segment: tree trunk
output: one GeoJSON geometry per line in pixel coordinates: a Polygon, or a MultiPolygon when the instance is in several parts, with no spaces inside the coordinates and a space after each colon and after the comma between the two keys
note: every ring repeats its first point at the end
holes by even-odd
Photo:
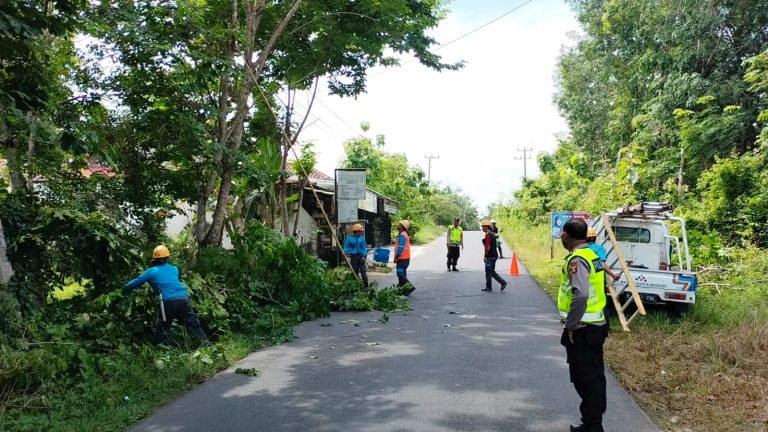
{"type": "Polygon", "coordinates": [[[10,144],[6,144],[5,153],[12,191],[20,190],[21,191],[27,190],[27,182],[22,172],[17,152],[18,140],[14,138],[10,140],[10,144]]]}
{"type": "Polygon", "coordinates": [[[681,197],[683,196],[684,176],[685,159],[684,158],[685,154],[684,153],[684,147],[681,146],[680,153],[680,161],[678,177],[677,192],[678,196],[681,197]]]}
{"type": "Polygon", "coordinates": [[[202,243],[202,244],[220,246],[222,238],[226,212],[226,206],[229,199],[229,194],[231,189],[234,172],[234,168],[225,163],[218,193],[216,206],[212,223],[202,243]]]}
{"type": "MultiPolygon", "coordinates": [[[[12,136],[6,124],[0,120],[0,141],[5,149],[6,164],[9,174],[12,191],[21,190],[25,190],[27,182],[23,175],[17,153],[19,145],[18,139],[12,136]]],[[[0,118],[6,113],[2,110],[0,110],[0,118]]]]}
{"type": "Polygon", "coordinates": [[[13,269],[9,259],[7,255],[7,246],[2,225],[2,221],[0,221],[0,284],[7,284],[13,275],[13,269]]]}
{"type": "Polygon", "coordinates": [[[281,230],[285,236],[290,234],[288,216],[287,193],[287,188],[285,172],[287,171],[287,167],[288,153],[291,146],[291,122],[293,109],[292,102],[292,90],[289,83],[284,126],[282,141],[283,143],[281,155],[281,171],[279,189],[279,204],[281,219],[281,230]]]}
{"type": "Polygon", "coordinates": [[[306,182],[303,178],[300,184],[300,189],[297,209],[292,234],[295,238],[298,234],[298,228],[301,210],[302,210],[302,205],[303,201],[304,191],[306,184],[306,182]]]}
{"type": "Polygon", "coordinates": [[[302,0],[295,0],[291,8],[272,32],[270,38],[260,52],[257,61],[253,62],[255,38],[260,23],[261,15],[264,9],[266,0],[256,0],[252,3],[246,3],[246,19],[247,25],[243,51],[244,67],[246,73],[237,96],[235,115],[221,143],[226,143],[228,151],[222,158],[222,165],[221,180],[212,222],[202,244],[215,245],[220,245],[226,216],[226,206],[229,200],[235,166],[235,156],[241,144],[244,131],[244,121],[250,110],[249,98],[252,94],[253,88],[258,84],[258,80],[277,41],[291,19],[298,10],[302,0]]]}

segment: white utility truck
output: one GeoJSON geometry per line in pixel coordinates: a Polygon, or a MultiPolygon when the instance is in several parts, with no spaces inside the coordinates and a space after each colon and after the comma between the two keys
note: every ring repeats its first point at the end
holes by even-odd
{"type": "MultiPolygon", "coordinates": [[[[670,204],[663,203],[644,202],[619,209],[606,215],[614,232],[618,246],[627,265],[631,277],[644,304],[668,305],[674,314],[683,312],[696,302],[697,275],[691,268],[691,259],[687,239],[685,223],[683,219],[672,215],[670,204]],[[671,224],[679,224],[680,238],[669,233],[671,224]]],[[[622,303],[632,294],[627,287],[626,275],[622,272],[614,246],[601,223],[597,223],[598,244],[603,244],[607,252],[607,265],[622,277],[613,285],[622,303]]]]}

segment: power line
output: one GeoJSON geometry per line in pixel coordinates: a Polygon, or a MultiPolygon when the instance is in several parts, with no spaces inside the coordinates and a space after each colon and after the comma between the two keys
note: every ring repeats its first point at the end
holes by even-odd
{"type": "Polygon", "coordinates": [[[468,32],[446,43],[440,45],[434,50],[439,50],[460,40],[490,25],[500,20],[516,11],[529,3],[533,2],[535,0],[528,0],[511,9],[495,18],[468,32]]]}
{"type": "MultiPolygon", "coordinates": [[[[507,11],[487,22],[463,34],[448,42],[438,45],[435,49],[435,51],[439,50],[456,42],[469,36],[494,23],[513,13],[528,4],[535,0],[527,0],[522,3],[507,11]]],[[[390,71],[394,68],[387,68],[378,73],[370,75],[369,77],[375,77],[390,71]]],[[[400,65],[403,66],[419,61],[414,58],[400,65]]]]}
{"type": "Polygon", "coordinates": [[[316,99],[315,100],[328,110],[330,113],[338,119],[352,131],[353,131],[355,135],[361,135],[359,130],[353,127],[348,123],[340,116],[337,114],[329,107],[323,101],[316,97],[316,99]]]}

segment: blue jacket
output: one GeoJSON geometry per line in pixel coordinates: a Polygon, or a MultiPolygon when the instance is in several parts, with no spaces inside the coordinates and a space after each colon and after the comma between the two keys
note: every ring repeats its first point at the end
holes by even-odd
{"type": "Polygon", "coordinates": [[[188,297],[188,293],[185,286],[180,280],[180,271],[176,266],[169,264],[162,264],[150,268],[134,279],[130,281],[123,286],[123,290],[128,293],[137,287],[147,282],[151,285],[154,290],[162,295],[163,300],[169,300],[179,298],[188,297]]]}
{"type": "Polygon", "coordinates": [[[354,235],[350,235],[346,237],[346,238],[343,250],[346,255],[352,255],[359,254],[364,257],[367,256],[367,246],[364,234],[359,236],[354,235]]]}

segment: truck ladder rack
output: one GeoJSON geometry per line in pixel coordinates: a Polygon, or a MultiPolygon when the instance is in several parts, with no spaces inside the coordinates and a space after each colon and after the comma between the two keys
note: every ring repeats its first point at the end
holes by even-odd
{"type": "Polygon", "coordinates": [[[628,285],[618,292],[614,289],[612,281],[607,284],[610,296],[622,326],[623,330],[629,332],[629,325],[639,314],[646,315],[646,311],[631,275],[627,264],[622,253],[616,238],[610,219],[606,214],[602,213],[599,218],[593,223],[593,227],[598,233],[598,238],[604,230],[606,234],[603,241],[604,246],[609,240],[612,246],[608,255],[615,252],[616,258],[609,267],[612,268],[616,263],[620,264],[621,270],[618,275],[624,275],[628,285]],[[628,300],[622,305],[620,301],[620,296],[628,287],[632,294],[628,300]],[[633,302],[637,306],[636,310],[628,319],[625,314],[626,310],[633,302]]]}

